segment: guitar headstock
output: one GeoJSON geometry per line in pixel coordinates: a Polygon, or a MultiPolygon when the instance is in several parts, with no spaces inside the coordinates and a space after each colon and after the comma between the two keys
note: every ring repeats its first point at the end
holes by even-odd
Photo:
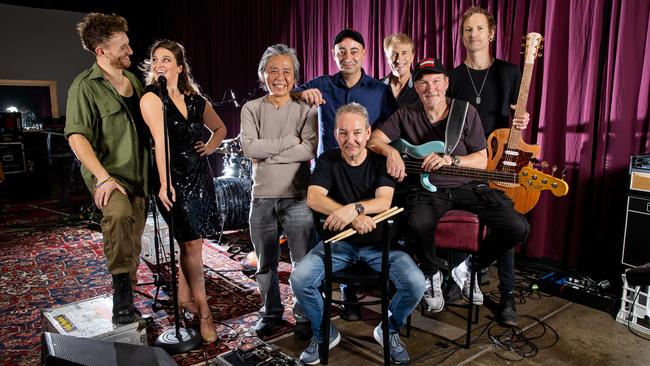
{"type": "Polygon", "coordinates": [[[531,168],[529,167],[523,167],[518,175],[518,183],[527,189],[540,190],[550,190],[557,197],[567,195],[569,188],[568,184],[564,180],[531,168]]]}
{"type": "Polygon", "coordinates": [[[540,33],[532,32],[521,38],[526,42],[521,46],[525,48],[524,55],[525,53],[525,61],[523,62],[530,64],[534,63],[535,57],[541,57],[541,50],[543,47],[543,42],[544,38],[540,33]]]}

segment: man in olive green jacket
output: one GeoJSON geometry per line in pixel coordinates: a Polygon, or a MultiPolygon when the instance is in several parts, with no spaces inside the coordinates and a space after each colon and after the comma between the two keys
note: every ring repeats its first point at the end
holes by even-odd
{"type": "Polygon", "coordinates": [[[101,223],[104,242],[104,250],[113,282],[113,322],[118,323],[127,323],[135,320],[132,286],[137,282],[136,273],[138,265],[147,206],[146,198],[149,153],[148,142],[139,108],[139,100],[143,92],[142,86],[135,76],[126,70],[131,64],[130,57],[132,53],[127,35],[128,28],[126,20],[120,16],[95,13],[90,13],[77,26],[83,47],[95,55],[96,63],[89,69],[82,72],[73,82],[68,93],[65,134],[72,149],[82,164],[81,172],[98,208],[102,210],[103,217],[101,223]]]}

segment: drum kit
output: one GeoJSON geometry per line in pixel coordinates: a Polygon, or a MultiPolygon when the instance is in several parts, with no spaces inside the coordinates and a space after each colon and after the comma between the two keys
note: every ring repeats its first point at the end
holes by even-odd
{"type": "Polygon", "coordinates": [[[252,163],[250,159],[246,158],[243,154],[240,135],[231,139],[223,140],[216,153],[223,155],[223,165],[222,176],[214,179],[217,203],[220,211],[220,221],[218,225],[222,230],[235,230],[248,228],[248,217],[251,198],[252,178],[252,163]]]}

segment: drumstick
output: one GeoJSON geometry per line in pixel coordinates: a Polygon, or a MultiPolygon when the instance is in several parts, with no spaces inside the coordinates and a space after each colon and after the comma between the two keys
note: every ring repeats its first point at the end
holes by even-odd
{"type": "MultiPolygon", "coordinates": [[[[398,208],[400,209],[395,210],[390,213],[385,215],[377,220],[373,220],[376,224],[395,215],[400,213],[405,210],[402,208],[398,208]]],[[[346,235],[341,235],[337,238],[330,243],[333,243],[342,240],[353,235],[357,233],[357,231],[353,229],[352,228],[352,232],[351,232],[346,235]]]]}
{"type": "MultiPolygon", "coordinates": [[[[381,213],[377,215],[372,218],[375,223],[378,223],[397,214],[402,212],[404,209],[396,206],[392,208],[381,213]]],[[[325,241],[325,243],[333,243],[341,240],[351,236],[357,233],[356,229],[351,228],[345,231],[344,231],[325,241]]]]}
{"type": "MultiPolygon", "coordinates": [[[[344,236],[348,236],[352,235],[357,232],[356,231],[355,229],[351,228],[339,233],[332,237],[326,240],[325,243],[334,242],[339,240],[344,236]]],[[[376,220],[380,219],[387,214],[394,211],[398,209],[397,206],[395,206],[378,214],[373,217],[372,216],[373,221],[377,222],[376,220]]]]}

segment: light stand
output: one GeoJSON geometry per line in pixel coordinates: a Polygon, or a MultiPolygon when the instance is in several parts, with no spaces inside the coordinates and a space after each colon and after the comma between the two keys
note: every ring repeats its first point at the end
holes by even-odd
{"type": "MultiPolygon", "coordinates": [[[[175,328],[165,330],[156,340],[155,346],[161,347],[170,354],[185,353],[197,347],[201,344],[201,336],[195,329],[180,328],[180,316],[178,307],[177,288],[177,271],[174,247],[173,228],[173,213],[170,213],[168,222],[171,272],[171,281],[172,287],[171,296],[174,313],[174,318],[175,328]]],[[[170,181],[171,167],[171,163],[169,160],[169,147],[167,123],[167,107],[170,102],[166,87],[166,78],[161,75],[158,80],[162,105],[163,118],[165,167],[165,175],[167,191],[166,194],[169,200],[172,198],[170,181]]]]}

